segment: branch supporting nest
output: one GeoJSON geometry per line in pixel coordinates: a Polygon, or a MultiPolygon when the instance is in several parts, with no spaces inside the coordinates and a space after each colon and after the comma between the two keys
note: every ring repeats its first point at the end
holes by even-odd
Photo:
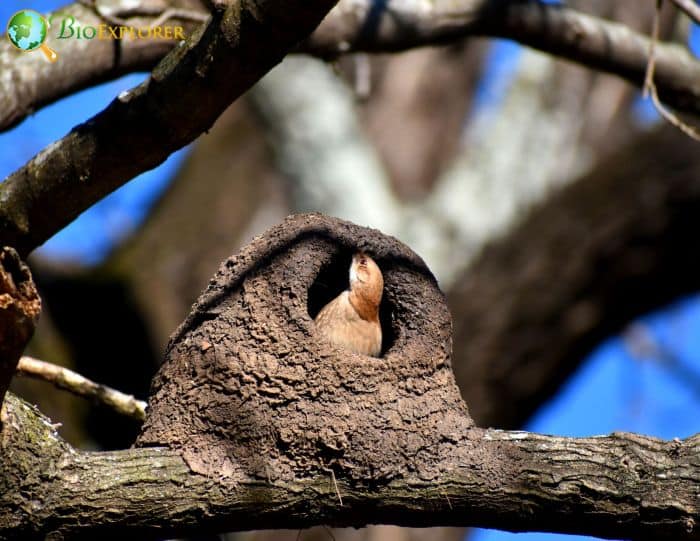
{"type": "Polygon", "coordinates": [[[17,375],[45,381],[50,383],[59,388],[109,407],[120,414],[140,421],[144,421],[147,403],[136,398],[101,384],[96,383],[69,369],[24,355],[20,360],[17,369],[17,375]]]}
{"type": "Polygon", "coordinates": [[[241,531],[265,528],[302,528],[321,524],[356,527],[379,522],[407,526],[477,526],[518,531],[556,531],[612,538],[697,541],[700,435],[671,442],[627,433],[595,438],[567,438],[476,428],[452,378],[450,357],[452,325],[443,294],[419,257],[394,239],[368,229],[318,215],[294,216],[257,238],[223,264],[172,339],[153,386],[147,419],[133,449],[108,452],[84,452],[71,448],[37,410],[9,393],[2,414],[4,426],[0,443],[0,540],[117,537],[157,539],[189,536],[196,531],[241,531]],[[347,263],[358,248],[372,254],[384,273],[386,349],[378,359],[350,353],[323,340],[314,327],[312,312],[347,283],[347,263]]]}

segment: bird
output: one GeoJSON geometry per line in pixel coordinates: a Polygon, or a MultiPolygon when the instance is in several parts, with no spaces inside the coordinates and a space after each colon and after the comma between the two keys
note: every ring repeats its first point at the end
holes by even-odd
{"type": "Polygon", "coordinates": [[[375,357],[380,355],[382,344],[382,332],[379,316],[379,306],[382,298],[384,281],[381,270],[372,258],[363,252],[358,252],[353,255],[349,271],[349,289],[345,290],[323,307],[315,318],[316,327],[326,339],[336,345],[353,352],[375,357]]]}

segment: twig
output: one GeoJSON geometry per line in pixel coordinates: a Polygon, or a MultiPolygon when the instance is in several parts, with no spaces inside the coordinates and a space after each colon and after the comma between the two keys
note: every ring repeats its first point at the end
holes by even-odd
{"type": "Polygon", "coordinates": [[[696,396],[700,396],[700,374],[693,370],[680,358],[678,354],[662,343],[657,339],[646,325],[639,323],[630,325],[622,334],[623,343],[632,357],[641,360],[652,360],[668,371],[671,376],[675,378],[684,386],[689,388],[696,396]]]}
{"type": "Polygon", "coordinates": [[[118,413],[141,421],[145,419],[146,402],[138,400],[134,397],[100,384],[96,383],[69,369],[27,356],[22,356],[18,365],[16,375],[47,381],[59,388],[108,406],[118,413]]]}
{"type": "Polygon", "coordinates": [[[693,20],[700,25],[700,7],[692,0],[671,0],[676,6],[693,20]]]}
{"type": "MultiPolygon", "coordinates": [[[[660,21],[660,13],[663,0],[657,0],[652,32],[649,48],[649,57],[644,81],[643,94],[645,98],[650,97],[655,108],[660,115],[668,122],[693,139],[700,141],[700,130],[684,122],[661,102],[654,80],[654,74],[656,59],[656,43],[658,42],[660,21]]],[[[678,5],[683,0],[671,0],[678,5]]]]}
{"type": "Polygon", "coordinates": [[[332,478],[332,479],[340,504],[341,508],[343,505],[343,503],[341,495],[339,491],[338,485],[336,479],[333,469],[331,468],[330,470],[332,478]]]}
{"type": "Polygon", "coordinates": [[[659,98],[656,86],[652,83],[650,88],[652,101],[657,110],[665,120],[676,127],[681,131],[690,137],[695,140],[700,141],[700,131],[699,129],[684,122],[674,113],[663,105],[659,98]]]}
{"type": "Polygon", "coordinates": [[[654,84],[653,81],[656,59],[656,46],[659,37],[660,19],[660,13],[663,1],[664,0],[657,0],[653,24],[651,39],[649,45],[649,59],[647,64],[643,88],[643,97],[648,97],[654,84]]]}

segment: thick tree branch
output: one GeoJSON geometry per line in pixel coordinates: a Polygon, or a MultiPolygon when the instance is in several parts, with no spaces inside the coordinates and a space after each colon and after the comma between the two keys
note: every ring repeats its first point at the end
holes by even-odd
{"type": "MultiPolygon", "coordinates": [[[[74,92],[132,72],[149,71],[175,46],[176,42],[163,40],[132,40],[114,41],[93,39],[89,41],[74,39],[56,40],[53,29],[49,35],[48,44],[59,52],[62,61],[49,64],[40,55],[19,53],[7,40],[1,40],[0,47],[0,130],[9,129],[40,108],[74,92]]],[[[62,16],[71,16],[83,26],[97,27],[106,21],[100,18],[95,11],[82,3],[76,2],[55,12],[58,16],[53,18],[56,29],[62,16]]],[[[200,3],[194,0],[179,2],[172,0],[171,5],[188,5],[205,13],[200,3]]],[[[181,22],[188,36],[196,27],[194,23],[181,22]]],[[[114,8],[119,9],[119,2],[114,2],[114,8]]]]}
{"type": "MultiPolygon", "coordinates": [[[[324,57],[333,57],[352,51],[393,51],[442,42],[470,35],[480,35],[515,39],[523,44],[624,78],[641,87],[648,58],[649,38],[622,25],[561,6],[541,3],[535,0],[443,0],[427,3],[416,0],[394,0],[379,3],[373,0],[344,0],[331,13],[312,36],[298,49],[324,57]]],[[[65,40],[60,47],[66,65],[82,67],[77,77],[59,76],[60,66],[48,66],[36,55],[17,55],[9,43],[0,43],[0,73],[13,74],[1,80],[0,129],[6,129],[40,106],[97,82],[153,64],[163,55],[166,44],[148,40],[115,44],[112,49],[109,42],[89,47],[77,46],[78,40],[65,40]]],[[[687,50],[679,46],[665,43],[657,47],[657,86],[661,99],[678,110],[700,113],[700,65],[687,50]]],[[[95,13],[86,13],[84,6],[73,5],[67,8],[94,24],[95,13]]],[[[143,5],[148,7],[150,0],[144,0],[143,5]]]]}
{"type": "Polygon", "coordinates": [[[217,479],[195,474],[175,451],[160,448],[98,453],[76,452],[57,436],[50,421],[16,397],[8,395],[3,417],[0,490],[0,539],[28,539],[99,538],[114,539],[137,535],[151,539],[186,535],[194,532],[280,528],[302,528],[314,525],[349,526],[382,523],[410,526],[456,525],[489,527],[514,531],[550,531],[586,534],[609,538],[673,540],[678,541],[696,539],[700,515],[696,494],[700,476],[700,437],[670,442],[628,434],[616,434],[606,437],[573,439],[516,432],[474,429],[458,437],[436,456],[436,478],[407,477],[376,486],[370,478],[362,484],[351,484],[339,477],[334,484],[330,473],[283,483],[249,477],[239,484],[221,484],[217,479]]]}
{"type": "Polygon", "coordinates": [[[0,244],[15,246],[20,254],[27,254],[97,201],[138,174],[158,165],[174,152],[208,129],[227,106],[283,58],[289,49],[310,33],[334,4],[333,0],[298,1],[294,3],[265,0],[243,0],[233,3],[223,12],[216,13],[209,24],[166,57],[143,85],[122,94],[105,110],[43,151],[0,185],[0,244]]]}
{"type": "MultiPolygon", "coordinates": [[[[639,86],[643,83],[648,58],[649,38],[632,30],[627,26],[585,14],[559,5],[545,4],[535,0],[463,0],[459,2],[440,0],[427,5],[419,0],[394,0],[381,5],[371,0],[362,0],[351,2],[342,2],[338,6],[304,45],[305,49],[320,55],[335,56],[347,51],[362,50],[397,50],[444,41],[467,35],[478,35],[508,38],[542,51],[574,61],[595,69],[616,74],[639,86]]],[[[657,44],[657,81],[661,98],[677,108],[700,113],[700,65],[686,49],[673,44],[657,44]]]]}
{"type": "Polygon", "coordinates": [[[474,525],[519,531],[543,530],[632,539],[689,540],[697,538],[700,437],[670,442],[626,434],[595,438],[575,439],[476,429],[457,391],[450,367],[450,317],[435,281],[420,259],[401,243],[380,233],[319,215],[295,216],[253,240],[238,255],[226,260],[173,338],[153,386],[146,422],[133,450],[107,453],[83,453],[71,448],[56,435],[53,425],[27,404],[10,395],[4,408],[0,441],[0,538],[51,539],[137,536],[155,539],[205,531],[306,527],[312,525],[357,526],[379,522],[411,526],[474,525]],[[310,314],[311,307],[324,301],[320,288],[347,274],[344,255],[360,246],[374,254],[385,275],[388,349],[380,359],[350,354],[318,338],[310,314]]]}
{"type": "MultiPolygon", "coordinates": [[[[192,39],[154,73],[153,82],[123,95],[103,112],[42,153],[2,184],[3,205],[0,209],[0,242],[16,246],[25,254],[65,225],[87,207],[140,172],[159,164],[173,151],[183,146],[209,127],[219,113],[236,97],[282,57],[283,52],[315,25],[310,21],[302,32],[298,24],[299,12],[289,9],[291,19],[281,24],[289,33],[284,40],[267,39],[268,48],[257,48],[259,31],[238,33],[245,38],[230,43],[218,30],[222,17],[210,23],[197,39],[192,39]],[[264,53],[264,62],[249,61],[264,53]],[[210,64],[205,76],[200,63],[210,64]],[[217,52],[208,57],[210,43],[217,52]],[[50,203],[57,199],[64,202],[60,207],[50,203]],[[190,92],[178,91],[184,85],[190,92]]],[[[452,3],[436,2],[428,12],[417,11],[413,1],[391,2],[381,12],[373,14],[364,3],[343,4],[324,22],[307,46],[318,53],[331,47],[328,36],[337,31],[352,48],[398,48],[472,33],[515,37],[533,46],[585,62],[594,67],[614,71],[641,84],[647,58],[648,39],[623,27],[559,7],[530,1],[506,2],[466,1],[451,9],[452,3]],[[378,25],[372,32],[361,30],[369,15],[376,16],[378,25]]],[[[660,93],[677,106],[697,107],[700,93],[700,65],[683,48],[661,44],[657,47],[656,80],[660,93]]],[[[22,69],[22,62],[33,55],[16,56],[13,52],[18,77],[9,77],[7,81],[22,80],[23,74],[31,73],[39,89],[67,88],[56,84],[40,84],[43,77],[49,78],[53,64],[43,63],[36,70],[22,69]]],[[[82,65],[85,48],[80,48],[66,63],[82,65]]],[[[14,96],[24,87],[18,83],[4,94],[14,96]]],[[[98,55],[95,73],[105,74],[98,55]]],[[[242,24],[251,28],[257,25],[242,17],[242,24]]],[[[131,58],[124,50],[120,57],[131,58]]],[[[120,43],[120,51],[129,45],[120,43]]]]}
{"type": "Polygon", "coordinates": [[[41,310],[41,302],[28,267],[21,261],[16,251],[9,247],[0,248],[0,407],[21,355],[27,343],[32,336],[41,310]]]}

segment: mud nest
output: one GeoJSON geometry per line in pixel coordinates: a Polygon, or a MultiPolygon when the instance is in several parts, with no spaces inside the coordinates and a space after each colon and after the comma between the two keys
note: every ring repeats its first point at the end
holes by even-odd
{"type": "Polygon", "coordinates": [[[451,319],[443,295],[423,261],[405,245],[381,232],[318,214],[294,215],[259,237],[223,263],[185,320],[172,337],[162,366],[154,379],[146,421],[136,444],[140,446],[162,445],[178,449],[193,470],[229,483],[251,476],[269,481],[294,479],[330,470],[349,481],[382,483],[409,473],[429,480],[438,474],[421,455],[438,453],[441,446],[462,439],[472,424],[456,386],[450,366],[451,344],[451,319]],[[323,305],[347,287],[350,258],[358,248],[370,254],[382,269],[385,283],[381,315],[384,343],[381,359],[358,355],[332,345],[316,332],[313,318],[323,305]]]}

